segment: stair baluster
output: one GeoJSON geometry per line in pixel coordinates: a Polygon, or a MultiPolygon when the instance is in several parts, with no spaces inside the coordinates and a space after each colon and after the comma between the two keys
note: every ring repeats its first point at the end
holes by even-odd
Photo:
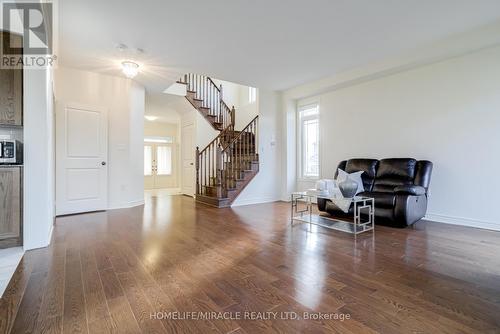
{"type": "Polygon", "coordinates": [[[235,131],[235,118],[236,112],[234,106],[230,109],[223,99],[223,85],[217,86],[210,77],[189,73],[180,78],[179,82],[185,84],[188,91],[186,98],[205,118],[215,130],[220,131],[219,135],[202,150],[197,147],[196,152],[196,197],[216,198],[211,204],[218,206],[228,206],[255,175],[258,171],[257,137],[258,121],[258,116],[253,119],[242,131],[235,131]]]}

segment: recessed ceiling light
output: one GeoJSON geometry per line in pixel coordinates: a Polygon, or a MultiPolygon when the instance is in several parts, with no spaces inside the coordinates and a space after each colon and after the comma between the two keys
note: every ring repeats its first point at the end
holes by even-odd
{"type": "Polygon", "coordinates": [[[156,116],[147,115],[146,117],[145,115],[145,119],[149,121],[154,121],[159,118],[156,116]]]}
{"type": "Polygon", "coordinates": [[[125,75],[127,77],[132,79],[133,78],[138,74],[139,70],[139,64],[136,63],[132,61],[124,61],[121,63],[122,67],[122,71],[125,75]]]}

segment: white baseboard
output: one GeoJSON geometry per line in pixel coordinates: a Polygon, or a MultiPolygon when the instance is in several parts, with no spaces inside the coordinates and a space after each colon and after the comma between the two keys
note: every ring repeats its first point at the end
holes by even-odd
{"type": "Polygon", "coordinates": [[[428,213],[424,219],[436,222],[464,226],[491,230],[500,231],[500,223],[491,222],[478,220],[469,218],[457,217],[428,213]]]}
{"type": "Polygon", "coordinates": [[[140,201],[134,201],[122,204],[113,205],[109,207],[108,206],[108,210],[122,209],[129,208],[137,206],[144,205],[146,201],[142,200],[138,200],[140,201]]]}
{"type": "Polygon", "coordinates": [[[237,199],[231,206],[232,207],[244,206],[247,205],[260,204],[273,202],[280,201],[279,197],[258,197],[253,198],[250,198],[241,200],[237,199]]]}

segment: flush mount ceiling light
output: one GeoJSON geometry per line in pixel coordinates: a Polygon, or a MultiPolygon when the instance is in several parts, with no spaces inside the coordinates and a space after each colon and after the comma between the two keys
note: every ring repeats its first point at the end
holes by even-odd
{"type": "Polygon", "coordinates": [[[154,121],[159,117],[149,115],[144,117],[146,118],[145,119],[149,121],[154,121]]]}
{"type": "Polygon", "coordinates": [[[136,63],[132,61],[124,61],[121,63],[122,67],[122,71],[125,75],[127,77],[131,79],[135,77],[138,74],[139,70],[139,64],[136,63]]]}

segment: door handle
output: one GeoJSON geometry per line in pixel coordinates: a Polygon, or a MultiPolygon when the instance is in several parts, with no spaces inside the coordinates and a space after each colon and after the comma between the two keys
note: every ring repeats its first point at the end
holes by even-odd
{"type": "Polygon", "coordinates": [[[191,166],[195,164],[194,163],[190,163],[191,166]]]}
{"type": "Polygon", "coordinates": [[[104,162],[103,160],[101,163],[102,166],[105,166],[106,164],[105,160],[104,162]]]}

